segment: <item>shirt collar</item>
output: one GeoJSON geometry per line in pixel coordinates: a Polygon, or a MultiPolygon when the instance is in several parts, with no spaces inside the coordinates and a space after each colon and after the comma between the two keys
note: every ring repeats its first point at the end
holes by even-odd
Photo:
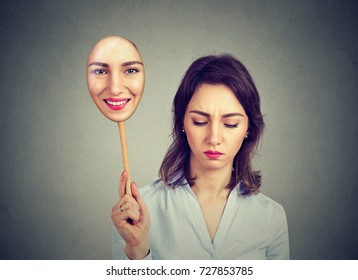
{"type": "MultiPolygon", "coordinates": [[[[239,196],[245,195],[245,191],[246,191],[244,184],[242,181],[238,181],[240,182],[234,187],[232,191],[234,191],[238,194],[236,195],[239,196]]],[[[181,177],[183,173],[180,171],[179,171],[175,174],[174,174],[170,180],[170,183],[174,183],[176,181],[181,177]]],[[[183,184],[182,182],[181,186],[187,186],[189,189],[190,187],[186,179],[184,177],[183,184]]]]}

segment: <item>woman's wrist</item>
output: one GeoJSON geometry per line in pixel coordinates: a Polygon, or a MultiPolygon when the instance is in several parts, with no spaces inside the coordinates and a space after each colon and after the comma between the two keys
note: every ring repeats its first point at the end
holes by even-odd
{"type": "Polygon", "coordinates": [[[125,248],[125,253],[129,259],[133,260],[137,260],[144,259],[149,253],[150,252],[149,241],[146,241],[137,246],[132,247],[127,245],[125,248]]]}

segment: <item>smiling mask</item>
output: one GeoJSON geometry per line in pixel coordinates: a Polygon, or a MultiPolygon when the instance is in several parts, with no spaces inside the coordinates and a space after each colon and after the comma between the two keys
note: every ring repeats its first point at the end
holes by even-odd
{"type": "Polygon", "coordinates": [[[130,175],[127,151],[124,122],[132,116],[138,106],[143,94],[145,78],[144,67],[141,56],[136,46],[128,39],[118,36],[110,36],[102,39],[95,44],[90,53],[87,60],[86,70],[87,86],[93,101],[102,114],[110,120],[118,123],[121,141],[122,155],[124,168],[127,172],[128,176],[126,187],[126,193],[131,193],[130,184],[130,175]]]}

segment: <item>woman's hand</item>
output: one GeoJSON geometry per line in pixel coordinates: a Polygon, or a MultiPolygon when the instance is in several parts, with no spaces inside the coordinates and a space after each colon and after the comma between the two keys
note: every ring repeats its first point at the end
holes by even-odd
{"type": "Polygon", "coordinates": [[[112,209],[111,219],[113,223],[126,243],[125,253],[129,259],[143,259],[149,252],[149,241],[148,234],[150,226],[150,219],[146,204],[143,201],[134,182],[131,183],[131,187],[132,195],[125,194],[125,187],[127,179],[127,174],[125,170],[121,175],[119,187],[119,201],[112,209]]]}

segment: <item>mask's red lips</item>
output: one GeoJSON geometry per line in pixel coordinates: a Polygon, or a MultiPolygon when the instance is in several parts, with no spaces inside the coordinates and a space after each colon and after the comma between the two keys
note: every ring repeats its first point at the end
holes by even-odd
{"type": "Polygon", "coordinates": [[[117,110],[122,110],[128,104],[131,99],[132,98],[105,98],[107,99],[103,99],[107,106],[112,110],[119,111],[117,110]]]}

